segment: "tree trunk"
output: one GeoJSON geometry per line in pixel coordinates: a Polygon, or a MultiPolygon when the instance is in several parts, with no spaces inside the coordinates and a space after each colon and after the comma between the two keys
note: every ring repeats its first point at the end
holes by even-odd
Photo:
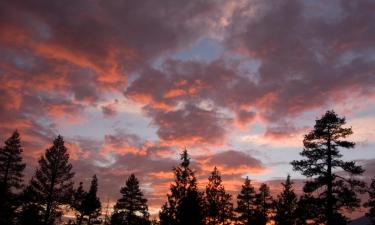
{"type": "Polygon", "coordinates": [[[329,133],[327,144],[328,155],[327,160],[327,177],[328,181],[327,186],[327,204],[326,213],[327,221],[327,225],[333,225],[333,200],[332,181],[332,164],[331,145],[331,138],[329,133]]]}
{"type": "Polygon", "coordinates": [[[47,200],[47,205],[45,214],[44,219],[44,224],[47,225],[48,225],[48,221],[50,216],[52,207],[52,203],[53,199],[52,199],[54,184],[55,186],[55,175],[53,174],[51,183],[49,193],[47,200]]]}

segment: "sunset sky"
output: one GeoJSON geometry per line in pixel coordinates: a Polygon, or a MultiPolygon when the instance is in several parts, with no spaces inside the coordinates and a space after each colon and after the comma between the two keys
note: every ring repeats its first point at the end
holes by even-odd
{"type": "Polygon", "coordinates": [[[179,153],[186,147],[191,155],[192,163],[202,188],[214,166],[220,169],[227,190],[237,194],[244,177],[248,176],[257,183],[266,181],[276,190],[278,184],[289,172],[295,180],[304,177],[293,171],[289,161],[300,158],[303,135],[313,127],[315,120],[328,110],[334,109],[340,116],[345,116],[354,133],[350,139],[357,143],[355,150],[343,150],[344,159],[355,160],[366,168],[365,178],[375,176],[375,0],[343,1],[308,0],[295,1],[251,0],[144,0],[48,0],[2,0],[0,4],[0,140],[4,141],[16,128],[20,132],[24,149],[24,159],[27,163],[26,183],[37,165],[37,160],[58,134],[63,136],[69,149],[77,181],[83,181],[87,187],[93,174],[98,174],[100,199],[114,201],[120,197],[119,190],[130,173],[134,173],[140,180],[149,202],[151,211],[156,212],[164,201],[173,176],[170,169],[178,163],[179,153]]]}

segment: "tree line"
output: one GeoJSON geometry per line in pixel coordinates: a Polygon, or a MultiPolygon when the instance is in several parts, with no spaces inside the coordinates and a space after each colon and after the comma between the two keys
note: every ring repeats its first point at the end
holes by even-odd
{"type": "Polygon", "coordinates": [[[307,177],[303,189],[303,194],[299,196],[294,192],[292,178],[288,175],[282,185],[282,190],[276,197],[271,195],[269,186],[263,182],[257,190],[247,176],[235,200],[225,189],[219,170],[215,166],[208,179],[208,183],[203,191],[198,189],[198,182],[194,171],[190,166],[190,158],[186,149],[182,152],[179,164],[173,168],[174,180],[171,184],[167,199],[159,212],[159,220],[151,220],[146,199],[140,187],[139,181],[134,174],[130,175],[120,190],[121,198],[117,200],[112,214],[102,218],[102,204],[97,195],[98,187],[98,178],[94,174],[89,189],[85,190],[81,181],[75,188],[73,180],[74,174],[72,165],[69,161],[69,154],[62,137],[58,136],[40,158],[34,174],[28,183],[24,183],[23,171],[26,165],[23,161],[20,134],[16,131],[8,138],[0,149],[0,225],[51,225],[60,223],[65,208],[74,210],[76,218],[65,223],[69,224],[147,225],[155,224],[166,225],[264,225],[271,221],[278,225],[293,225],[316,224],[338,225],[347,224],[348,219],[343,214],[344,209],[353,210],[361,206],[368,207],[368,215],[375,225],[375,178],[368,187],[361,177],[365,170],[353,161],[343,161],[340,148],[353,149],[356,144],[345,139],[353,133],[351,127],[344,127],[347,122],[333,111],[327,111],[321,118],[316,120],[314,128],[304,136],[303,149],[300,154],[304,159],[291,161],[292,168],[307,177]],[[368,200],[362,204],[358,194],[367,194],[368,200]]]}

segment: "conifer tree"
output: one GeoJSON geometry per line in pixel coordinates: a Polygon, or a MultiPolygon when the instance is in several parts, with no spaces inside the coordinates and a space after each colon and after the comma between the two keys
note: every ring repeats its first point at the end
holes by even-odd
{"type": "Polygon", "coordinates": [[[304,150],[299,154],[307,159],[305,159],[291,162],[294,170],[299,171],[305,176],[312,179],[306,182],[304,188],[305,193],[319,193],[316,197],[323,201],[325,212],[323,216],[323,221],[328,225],[332,225],[337,224],[338,219],[343,219],[338,210],[344,207],[352,210],[360,205],[360,201],[357,196],[357,193],[362,193],[365,183],[352,177],[356,175],[361,175],[364,171],[361,166],[356,165],[355,161],[344,161],[339,158],[343,157],[340,153],[339,148],[354,148],[356,143],[344,140],[353,133],[351,128],[342,127],[346,124],[345,118],[341,118],[333,111],[327,111],[320,119],[316,120],[314,128],[303,138],[304,150]],[[347,173],[350,176],[343,176],[334,172],[339,169],[347,173]]]}
{"type": "Polygon", "coordinates": [[[221,179],[220,173],[216,167],[215,167],[209,178],[208,177],[209,182],[206,188],[205,194],[206,208],[206,224],[211,225],[219,225],[219,224],[223,225],[230,224],[233,217],[233,205],[231,201],[231,195],[226,192],[221,179]]]}
{"type": "Polygon", "coordinates": [[[72,201],[71,206],[76,212],[76,223],[77,225],[81,225],[82,223],[83,218],[85,214],[85,209],[83,203],[87,195],[87,193],[83,188],[83,184],[84,183],[80,182],[78,187],[75,191],[74,189],[73,197],[72,201]]]}
{"type": "Polygon", "coordinates": [[[324,224],[324,217],[325,219],[324,213],[325,211],[324,206],[324,202],[320,199],[315,197],[310,193],[304,193],[304,194],[300,196],[297,203],[297,207],[295,212],[296,214],[296,225],[317,225],[324,224]]]}
{"type": "Polygon", "coordinates": [[[132,173],[126,182],[125,186],[121,188],[120,192],[123,196],[117,202],[114,208],[114,213],[111,218],[111,225],[149,225],[150,223],[147,203],[147,199],[143,195],[142,191],[140,189],[138,179],[132,173]]]}
{"type": "Polygon", "coordinates": [[[270,190],[266,183],[265,185],[264,183],[259,187],[259,191],[256,195],[255,206],[255,224],[260,225],[266,225],[269,220],[270,216],[271,211],[272,213],[273,204],[273,200],[271,195],[270,194],[270,190]]]}
{"type": "Polygon", "coordinates": [[[167,203],[163,207],[159,215],[161,225],[200,225],[204,224],[204,216],[203,211],[204,207],[203,194],[198,191],[197,185],[197,181],[193,171],[189,167],[190,163],[190,159],[188,155],[186,148],[181,155],[181,162],[179,166],[173,169],[175,177],[175,181],[171,186],[171,193],[167,195],[168,199],[167,203]]]}
{"type": "Polygon", "coordinates": [[[295,193],[293,189],[293,183],[290,179],[290,175],[288,175],[286,180],[284,184],[282,182],[283,190],[277,197],[277,199],[274,204],[275,208],[275,215],[274,217],[275,225],[291,225],[295,224],[297,218],[296,211],[298,203],[297,195],[295,193]]]}
{"type": "Polygon", "coordinates": [[[54,141],[52,146],[46,150],[45,154],[39,159],[39,168],[37,168],[35,174],[31,180],[30,184],[33,191],[37,197],[38,202],[43,209],[43,225],[50,225],[55,223],[55,219],[61,216],[61,212],[59,209],[60,205],[69,203],[73,189],[73,183],[72,179],[74,175],[72,171],[72,166],[69,162],[69,156],[62,137],[58,136],[54,141]]]}
{"type": "Polygon", "coordinates": [[[19,133],[15,131],[10,138],[5,141],[5,146],[2,148],[0,148],[0,224],[12,224],[15,216],[14,214],[17,207],[17,190],[21,189],[23,185],[23,172],[25,165],[22,161],[22,155],[23,150],[21,146],[19,133]]]}
{"type": "Polygon", "coordinates": [[[177,212],[177,205],[175,201],[175,199],[168,195],[167,198],[168,198],[167,202],[166,202],[163,204],[159,213],[159,217],[160,225],[177,225],[177,220],[176,216],[177,212]]]}
{"type": "Polygon", "coordinates": [[[364,206],[369,208],[369,210],[366,214],[367,217],[369,217],[373,225],[374,223],[375,225],[375,178],[373,178],[369,188],[368,193],[369,197],[367,202],[366,202],[364,206]]]}
{"type": "Polygon", "coordinates": [[[96,219],[100,214],[101,208],[101,203],[98,197],[97,198],[98,184],[98,180],[96,176],[97,175],[94,175],[91,182],[90,188],[88,192],[85,196],[82,202],[82,204],[84,211],[84,215],[88,217],[88,223],[86,224],[90,225],[92,219],[96,219]]]}
{"type": "Polygon", "coordinates": [[[255,220],[255,209],[256,193],[251,181],[247,176],[243,185],[240,192],[237,197],[237,206],[235,210],[235,211],[238,215],[237,220],[240,225],[252,225],[255,220]]]}

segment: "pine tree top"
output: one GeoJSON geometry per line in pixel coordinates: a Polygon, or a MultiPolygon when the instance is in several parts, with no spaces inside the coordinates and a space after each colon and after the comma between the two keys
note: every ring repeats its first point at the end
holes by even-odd
{"type": "Polygon", "coordinates": [[[11,188],[19,189],[23,187],[23,175],[22,173],[26,166],[26,164],[22,162],[22,155],[23,150],[21,144],[20,136],[17,130],[4,142],[4,147],[0,148],[0,184],[5,188],[4,191],[8,192],[11,188]]]}
{"type": "Polygon", "coordinates": [[[53,145],[47,149],[44,155],[42,155],[39,161],[39,167],[36,171],[34,176],[31,181],[32,188],[39,194],[40,198],[51,199],[51,198],[55,201],[61,202],[66,201],[69,196],[69,194],[73,188],[73,183],[72,179],[74,176],[74,172],[72,172],[72,165],[69,161],[69,154],[66,147],[65,147],[63,138],[59,135],[53,142],[53,145]]]}
{"type": "Polygon", "coordinates": [[[181,154],[180,159],[181,159],[181,163],[180,165],[185,168],[187,168],[189,166],[190,162],[190,158],[188,154],[186,147],[181,154]]]}
{"type": "Polygon", "coordinates": [[[137,217],[141,216],[144,220],[148,220],[149,214],[148,212],[147,199],[144,197],[139,185],[139,181],[138,180],[134,174],[133,175],[132,173],[126,181],[125,186],[120,189],[120,194],[121,192],[122,196],[117,202],[115,206],[115,210],[118,212],[125,212],[128,218],[133,217],[137,217]]]}

